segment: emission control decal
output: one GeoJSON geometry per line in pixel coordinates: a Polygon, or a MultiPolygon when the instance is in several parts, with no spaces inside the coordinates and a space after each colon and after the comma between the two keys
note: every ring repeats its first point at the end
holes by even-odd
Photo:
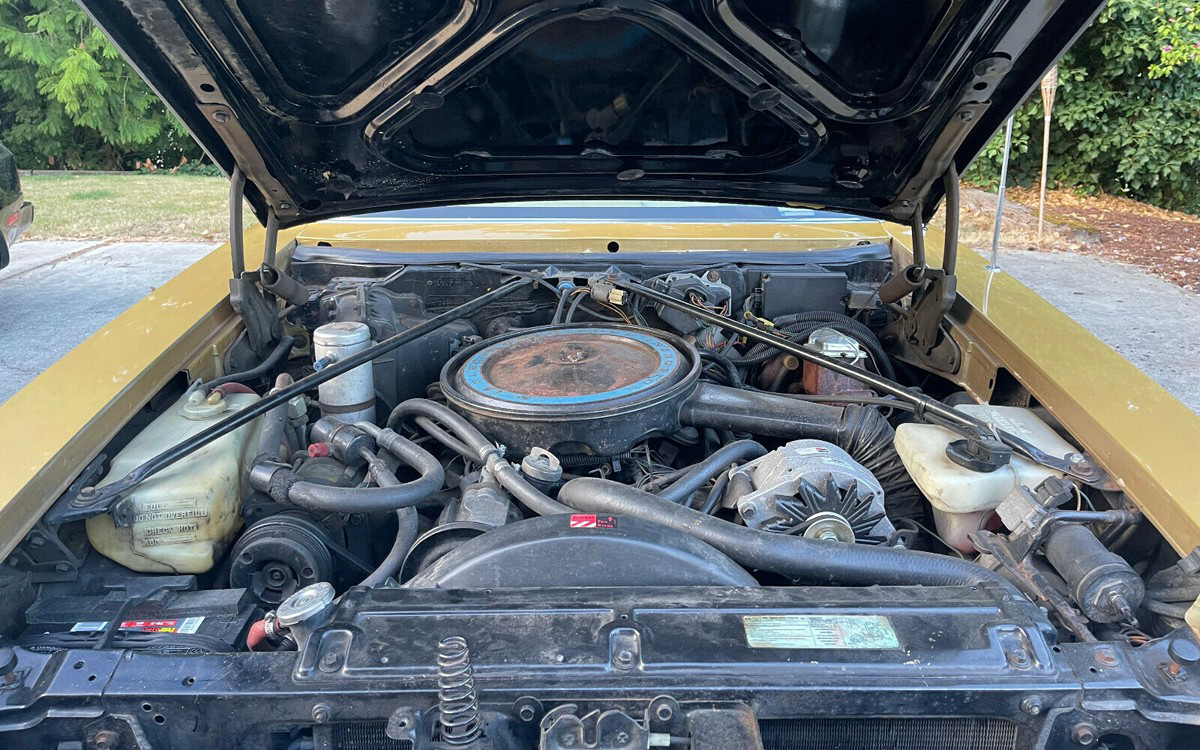
{"type": "Polygon", "coordinates": [[[872,615],[750,615],[742,617],[748,645],[753,648],[806,649],[893,649],[901,647],[888,617],[872,615]]]}
{"type": "Polygon", "coordinates": [[[617,520],[615,516],[598,516],[595,514],[569,514],[569,528],[588,528],[611,529],[617,528],[617,520]]]}

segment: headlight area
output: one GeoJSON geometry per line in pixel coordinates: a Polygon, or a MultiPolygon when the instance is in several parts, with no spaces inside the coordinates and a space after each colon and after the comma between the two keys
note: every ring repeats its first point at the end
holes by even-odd
{"type": "Polygon", "coordinates": [[[1,569],[0,746],[60,748],[182,747],[611,750],[837,747],[1105,748],[1194,747],[1200,744],[1200,647],[1185,620],[1200,590],[1198,555],[1179,557],[1081,448],[1037,403],[977,404],[945,377],[917,368],[898,339],[908,303],[878,299],[893,264],[884,246],[823,253],[820,263],[717,262],[683,269],[665,256],[614,266],[590,260],[483,265],[298,247],[287,270],[271,268],[263,299],[278,290],[278,326],[242,336],[223,354],[219,378],[181,377],[156,398],[157,411],[133,422],[54,505],[1,569]]]}

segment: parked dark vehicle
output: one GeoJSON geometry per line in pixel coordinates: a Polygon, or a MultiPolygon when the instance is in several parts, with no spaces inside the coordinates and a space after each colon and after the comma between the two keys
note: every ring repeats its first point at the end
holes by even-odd
{"type": "Polygon", "coordinates": [[[0,143],[0,202],[3,206],[3,232],[0,236],[0,269],[6,268],[10,261],[10,249],[20,236],[32,224],[34,213],[34,205],[24,199],[16,164],[16,159],[12,152],[0,143]]]}

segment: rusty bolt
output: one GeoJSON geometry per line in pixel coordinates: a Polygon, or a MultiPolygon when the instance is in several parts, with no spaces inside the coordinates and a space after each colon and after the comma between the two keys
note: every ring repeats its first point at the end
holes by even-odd
{"type": "Polygon", "coordinates": [[[1016,649],[1008,649],[1005,653],[1007,663],[1011,666],[1018,667],[1028,666],[1029,662],[1029,657],[1024,651],[1016,649]]]}
{"type": "Polygon", "coordinates": [[[313,706],[312,713],[312,717],[313,721],[319,724],[323,724],[329,721],[331,717],[331,709],[329,705],[325,703],[318,703],[313,706]]]}
{"type": "Polygon", "coordinates": [[[709,281],[720,281],[720,273],[715,270],[711,270],[705,275],[709,281]]]}
{"type": "Polygon", "coordinates": [[[119,745],[120,738],[116,731],[106,729],[97,732],[93,738],[92,743],[95,750],[115,750],[119,745]]]}
{"type": "Polygon", "coordinates": [[[1088,723],[1079,723],[1074,726],[1071,731],[1071,738],[1073,742],[1081,746],[1090,746],[1096,742],[1096,728],[1092,725],[1088,723]]]}
{"type": "Polygon", "coordinates": [[[1187,637],[1178,637],[1172,639],[1168,644],[1168,651],[1171,661],[1167,668],[1168,674],[1173,677],[1178,677],[1183,666],[1189,666],[1200,662],[1200,647],[1191,639],[1187,637]]]}
{"type": "Polygon", "coordinates": [[[1094,658],[1096,662],[1104,666],[1110,667],[1115,666],[1118,662],[1117,652],[1111,647],[1105,646],[1096,650],[1094,654],[1094,658]]]}

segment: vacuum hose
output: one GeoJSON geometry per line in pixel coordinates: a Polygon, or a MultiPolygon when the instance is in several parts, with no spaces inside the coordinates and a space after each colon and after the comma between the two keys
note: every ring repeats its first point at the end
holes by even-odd
{"type": "Polygon", "coordinates": [[[721,551],[737,562],[749,568],[773,572],[810,583],[854,585],[954,585],[997,584],[1013,594],[1017,593],[1012,584],[998,574],[973,563],[945,556],[897,548],[830,542],[763,531],[735,524],[669,501],[639,489],[608,480],[584,477],[570,480],[559,490],[558,499],[578,511],[632,516],[686,532],[721,551]]]}
{"type": "Polygon", "coordinates": [[[552,515],[570,513],[571,509],[549,497],[529,483],[503,456],[498,448],[464,418],[445,405],[426,399],[417,398],[404,401],[393,410],[387,423],[390,428],[408,417],[423,417],[443,426],[457,437],[459,441],[445,440],[431,432],[450,448],[461,452],[464,458],[483,465],[501,485],[523,505],[538,515],[552,515]],[[459,442],[467,449],[464,453],[455,444],[459,442]]]}

